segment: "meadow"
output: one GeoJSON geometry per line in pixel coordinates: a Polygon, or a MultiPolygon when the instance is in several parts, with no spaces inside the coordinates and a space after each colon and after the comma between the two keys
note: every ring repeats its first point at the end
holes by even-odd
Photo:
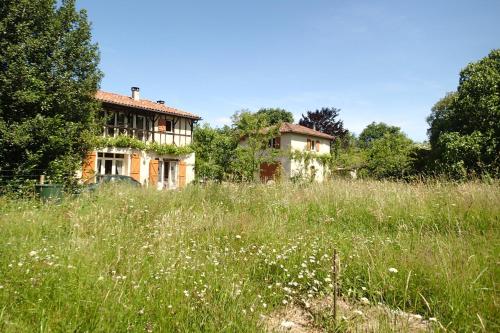
{"type": "MultiPolygon", "coordinates": [[[[263,332],[267,330],[265,318],[290,306],[298,306],[306,311],[310,303],[332,295],[332,255],[335,248],[340,256],[339,286],[342,299],[353,304],[380,305],[418,315],[430,323],[429,331],[500,331],[498,282],[500,278],[500,188],[498,184],[472,183],[455,184],[443,182],[410,184],[385,182],[336,180],[325,184],[219,185],[191,186],[181,191],[156,191],[112,186],[95,193],[66,198],[59,202],[43,204],[36,200],[0,198],[0,332],[263,332]]],[[[356,331],[352,317],[346,314],[333,322],[329,309],[313,320],[315,331],[356,331]]]]}

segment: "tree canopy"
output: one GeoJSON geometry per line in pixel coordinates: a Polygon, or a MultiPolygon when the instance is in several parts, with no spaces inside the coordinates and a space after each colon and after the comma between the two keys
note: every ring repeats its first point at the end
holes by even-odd
{"type": "Polygon", "coordinates": [[[373,122],[367,126],[361,133],[358,138],[359,142],[361,146],[366,148],[371,146],[372,142],[378,139],[383,138],[385,134],[397,134],[401,132],[400,128],[396,126],[392,126],[382,122],[378,123],[373,122]]]}
{"type": "Polygon", "coordinates": [[[500,48],[491,52],[488,56],[465,67],[461,72],[457,91],[449,94],[435,104],[428,119],[430,127],[428,131],[436,167],[457,177],[462,177],[473,174],[482,174],[486,173],[495,176],[500,176],[500,48]]]}
{"type": "Polygon", "coordinates": [[[94,97],[102,75],[98,67],[99,56],[97,45],[92,42],[90,25],[85,10],[77,11],[74,0],[65,0],[61,3],[55,0],[3,0],[0,5],[0,79],[0,168],[3,177],[25,178],[29,175],[45,173],[53,177],[70,177],[79,166],[84,155],[90,147],[88,142],[93,133],[96,111],[100,107],[94,97]]]}
{"type": "Polygon", "coordinates": [[[262,115],[266,117],[269,125],[276,125],[279,123],[284,122],[293,123],[294,121],[293,114],[290,112],[284,109],[278,108],[262,108],[255,113],[258,115],[262,115]]]}
{"type": "Polygon", "coordinates": [[[299,120],[299,124],[306,127],[315,129],[319,131],[333,136],[343,138],[349,131],[343,127],[343,120],[337,119],[339,115],[340,109],[332,107],[329,108],[322,108],[318,110],[312,111],[307,111],[306,115],[303,114],[301,119],[299,120]]]}
{"type": "Polygon", "coordinates": [[[370,147],[367,151],[367,160],[366,165],[371,177],[380,178],[402,178],[411,173],[412,160],[411,155],[414,145],[412,141],[403,133],[398,131],[397,133],[386,132],[382,137],[375,140],[371,143],[370,147]]]}

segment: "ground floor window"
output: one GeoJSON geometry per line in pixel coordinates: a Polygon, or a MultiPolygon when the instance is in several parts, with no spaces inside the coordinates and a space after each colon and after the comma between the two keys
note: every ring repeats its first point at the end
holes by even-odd
{"type": "Polygon", "coordinates": [[[125,154],[105,153],[98,153],[97,164],[97,174],[106,175],[125,175],[125,167],[124,169],[125,161],[125,154]]]}

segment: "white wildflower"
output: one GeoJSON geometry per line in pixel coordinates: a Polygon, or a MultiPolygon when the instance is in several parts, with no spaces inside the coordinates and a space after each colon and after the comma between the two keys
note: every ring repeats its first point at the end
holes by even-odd
{"type": "Polygon", "coordinates": [[[387,270],[391,273],[398,273],[398,270],[396,268],[392,267],[387,270]]]}
{"type": "Polygon", "coordinates": [[[295,324],[295,323],[291,321],[290,321],[285,320],[281,322],[280,326],[284,328],[289,330],[296,325],[295,324]]]}
{"type": "Polygon", "coordinates": [[[363,296],[360,300],[361,303],[365,305],[366,305],[370,304],[370,300],[369,302],[368,298],[364,297],[363,296]]]}
{"type": "Polygon", "coordinates": [[[241,239],[241,235],[236,235],[235,238],[237,239],[241,239]]]}
{"type": "Polygon", "coordinates": [[[32,257],[37,255],[37,251],[33,251],[35,250],[32,251],[28,254],[32,257]]]}
{"type": "Polygon", "coordinates": [[[352,312],[356,315],[363,316],[363,312],[359,310],[355,310],[352,312]]]}

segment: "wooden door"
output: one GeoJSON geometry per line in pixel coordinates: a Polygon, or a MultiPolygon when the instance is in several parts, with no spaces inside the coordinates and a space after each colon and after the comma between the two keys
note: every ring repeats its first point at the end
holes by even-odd
{"type": "Polygon", "coordinates": [[[260,168],[260,175],[261,181],[266,182],[269,180],[274,180],[278,174],[280,164],[279,162],[277,163],[261,163],[260,168]]]}
{"type": "Polygon", "coordinates": [[[156,186],[156,185],[158,182],[158,160],[150,160],[149,167],[149,185],[152,186],[156,186]]]}
{"type": "Polygon", "coordinates": [[[186,166],[185,162],[181,161],[179,164],[179,187],[182,188],[186,186],[186,166]]]}
{"type": "Polygon", "coordinates": [[[87,154],[83,162],[82,171],[82,178],[85,184],[86,183],[92,182],[96,172],[95,171],[96,160],[97,156],[96,152],[92,152],[88,154],[87,154]]]}
{"type": "Polygon", "coordinates": [[[141,182],[140,181],[140,158],[139,154],[135,153],[134,152],[131,156],[131,167],[130,176],[137,181],[141,182]]]}

